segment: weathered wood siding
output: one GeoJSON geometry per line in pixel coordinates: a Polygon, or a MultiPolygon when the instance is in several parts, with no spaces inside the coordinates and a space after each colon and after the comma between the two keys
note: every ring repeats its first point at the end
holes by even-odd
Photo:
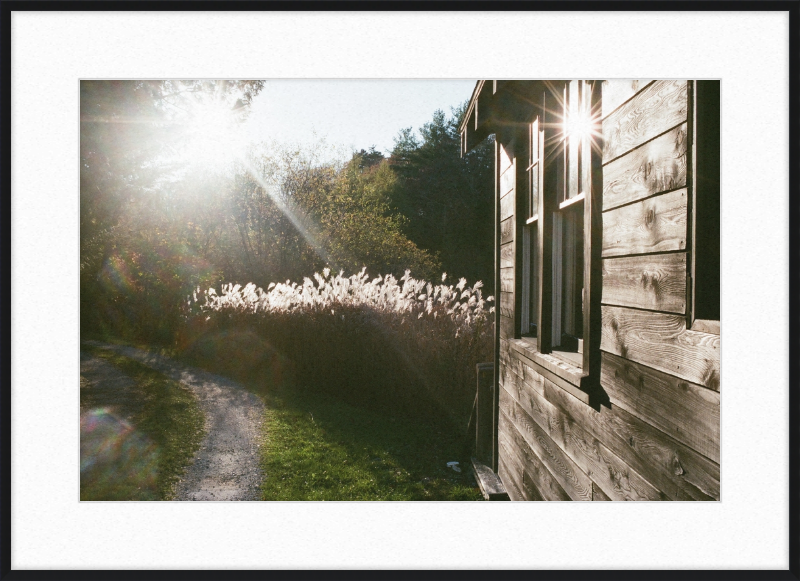
{"type": "Polygon", "coordinates": [[[691,182],[690,103],[689,82],[637,80],[633,81],[604,81],[602,89],[602,248],[602,306],[597,315],[601,328],[599,383],[608,401],[592,407],[578,397],[575,369],[555,357],[535,356],[523,339],[515,339],[516,280],[519,256],[517,194],[518,165],[527,163],[526,152],[514,152],[512,143],[500,144],[497,191],[500,198],[500,282],[498,471],[512,500],[720,500],[720,336],[686,328],[691,182]]]}
{"type": "Polygon", "coordinates": [[[500,290],[499,294],[500,326],[499,332],[502,338],[513,335],[515,312],[514,308],[515,288],[515,245],[516,241],[515,230],[516,210],[515,206],[516,194],[516,164],[509,144],[500,143],[499,147],[498,168],[498,186],[497,190],[500,202],[500,290]]]}

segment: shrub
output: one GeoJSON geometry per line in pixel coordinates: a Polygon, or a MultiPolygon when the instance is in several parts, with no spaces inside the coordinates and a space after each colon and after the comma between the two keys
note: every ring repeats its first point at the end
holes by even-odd
{"type": "Polygon", "coordinates": [[[187,301],[187,320],[179,339],[179,348],[190,357],[215,360],[241,376],[262,374],[273,383],[289,368],[296,388],[333,394],[347,402],[391,413],[466,426],[475,392],[475,363],[491,359],[493,342],[492,297],[482,298],[480,281],[469,287],[463,278],[456,285],[434,284],[412,278],[408,270],[398,281],[391,274],[370,280],[364,269],[354,276],[333,275],[326,269],[301,283],[270,284],[267,291],[252,285],[224,284],[219,295],[214,288],[199,290],[187,301]]]}

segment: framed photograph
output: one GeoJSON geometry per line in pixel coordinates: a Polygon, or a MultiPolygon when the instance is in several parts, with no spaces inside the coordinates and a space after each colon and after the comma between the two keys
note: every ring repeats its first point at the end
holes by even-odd
{"type": "Polygon", "coordinates": [[[533,577],[591,577],[601,571],[676,571],[676,577],[726,570],[744,578],[800,578],[797,466],[797,351],[790,322],[797,311],[798,15],[798,3],[749,4],[742,1],[690,10],[553,10],[548,6],[419,11],[399,10],[263,10],[260,4],[215,11],[81,9],[73,4],[51,11],[11,2],[2,6],[4,106],[5,246],[11,281],[3,306],[7,324],[2,411],[2,577],[68,577],[91,571],[215,571],[232,578],[254,569],[268,575],[373,575],[533,577]],[[386,382],[365,370],[354,384],[373,386],[357,397],[391,409],[384,425],[311,391],[303,412],[209,373],[282,384],[284,372],[341,392],[353,388],[328,376],[361,370],[367,343],[378,345],[386,382]],[[131,338],[175,332],[161,297],[180,295],[181,328],[167,342],[196,362],[212,353],[219,366],[202,375],[159,356],[99,342],[104,325],[130,326],[131,338]],[[473,164],[460,192],[485,181],[484,227],[454,228],[473,219],[469,203],[433,195],[435,178],[462,179],[419,161],[440,130],[453,142],[452,162],[473,164]],[[365,297],[395,288],[413,320],[397,332],[387,315],[373,335],[346,330],[354,310],[345,300],[320,298],[358,285],[365,297]],[[434,300],[448,293],[459,334],[487,323],[487,352],[468,365],[468,380],[433,369],[480,349],[467,340],[434,358],[434,300]],[[314,303],[320,325],[293,343],[298,361],[284,360],[286,332],[254,332],[241,313],[275,310],[278,298],[294,305],[314,303]],[[444,444],[428,458],[412,443],[445,439],[436,422],[449,412],[469,435],[470,450],[444,444]],[[248,115],[273,150],[241,156],[228,119],[248,115]],[[362,431],[357,447],[312,446],[336,416],[362,431]],[[263,438],[308,443],[306,456],[263,455],[263,438]],[[215,180],[223,164],[242,166],[229,197],[215,180]],[[387,393],[412,355],[421,381],[409,372],[407,393],[387,393]],[[333,477],[368,494],[318,494],[333,477]],[[330,159],[309,163],[303,148],[321,137],[330,159]],[[400,260],[425,276],[384,276],[400,260]],[[159,155],[133,161],[157,131],[159,155]],[[215,453],[234,441],[246,441],[247,453],[224,456],[215,453]],[[484,246],[487,255],[458,272],[454,256],[476,256],[484,246]],[[516,502],[526,500],[640,500],[632,503],[516,502]],[[371,437],[406,452],[376,453],[371,437]],[[103,461],[113,462],[123,480],[106,479],[103,461]],[[190,261],[170,262],[187,248],[202,248],[190,261]],[[409,101],[432,110],[404,117],[409,101]],[[381,493],[373,480],[379,472],[392,478],[381,493]],[[438,466],[430,479],[419,476],[427,461],[438,466]],[[308,179],[328,184],[302,196],[308,179]],[[94,251],[100,265],[85,283],[94,251]],[[401,413],[417,418],[414,434],[401,413]]]}

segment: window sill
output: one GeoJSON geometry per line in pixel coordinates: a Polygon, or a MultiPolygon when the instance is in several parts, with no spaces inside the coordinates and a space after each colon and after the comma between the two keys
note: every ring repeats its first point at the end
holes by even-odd
{"type": "Polygon", "coordinates": [[[720,321],[716,320],[706,320],[696,319],[693,323],[690,330],[695,331],[712,334],[720,335],[720,321]]]}
{"type": "Polygon", "coordinates": [[[566,391],[584,403],[590,405],[589,386],[589,376],[579,367],[566,360],[551,354],[540,353],[537,348],[537,340],[533,338],[523,338],[519,339],[507,339],[512,350],[533,364],[533,370],[537,372],[552,383],[566,391]]]}

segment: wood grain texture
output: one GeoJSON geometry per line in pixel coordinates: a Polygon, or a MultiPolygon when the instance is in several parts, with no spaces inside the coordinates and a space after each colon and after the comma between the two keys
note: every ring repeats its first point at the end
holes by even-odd
{"type": "Polygon", "coordinates": [[[601,350],[640,363],[716,391],[720,390],[720,360],[719,356],[720,336],[687,330],[684,316],[634,310],[622,307],[602,306],[601,350]]]}
{"type": "Polygon", "coordinates": [[[500,243],[503,244],[513,241],[514,237],[515,222],[513,217],[509,217],[500,223],[500,243]]]}
{"type": "Polygon", "coordinates": [[[505,448],[508,457],[517,465],[521,477],[519,483],[523,495],[534,496],[533,490],[537,493],[541,499],[549,501],[568,501],[572,500],[564,489],[542,461],[532,450],[508,416],[501,411],[499,425],[500,441],[505,448]]]}
{"type": "Polygon", "coordinates": [[[520,361],[518,358],[514,358],[512,364],[504,366],[507,372],[504,376],[506,389],[511,393],[514,398],[520,401],[523,388],[532,389],[543,396],[545,377],[520,361]]]}
{"type": "Polygon", "coordinates": [[[687,190],[684,188],[612,210],[603,214],[603,244],[602,257],[682,250],[686,249],[687,217],[687,190]]]}
{"type": "Polygon", "coordinates": [[[533,419],[504,389],[500,391],[500,411],[505,416],[521,435],[532,451],[541,461],[559,484],[572,500],[591,500],[591,479],[583,472],[533,419]]]}
{"type": "Polygon", "coordinates": [[[661,192],[686,187],[687,156],[687,123],[684,124],[635,149],[607,164],[603,169],[603,209],[608,210],[661,192]]]}
{"type": "MultiPolygon", "coordinates": [[[[584,403],[588,404],[590,399],[589,394],[580,388],[580,381],[575,379],[576,374],[565,374],[560,371],[551,371],[558,368],[557,366],[543,367],[529,358],[522,356],[516,351],[507,346],[521,340],[510,338],[501,341],[500,361],[508,365],[509,372],[524,373],[517,371],[520,365],[520,361],[525,361],[524,365],[528,365],[538,374],[557,385],[584,403]],[[565,376],[570,378],[569,382],[565,376]]],[[[538,354],[535,361],[557,361],[561,365],[568,366],[565,362],[558,360],[550,354],[544,355],[538,354]]]]}
{"type": "Polygon", "coordinates": [[[472,458],[471,465],[473,474],[485,499],[491,501],[500,501],[509,500],[509,497],[501,479],[493,472],[491,468],[476,458],[472,458]]]}
{"type": "Polygon", "coordinates": [[[720,397],[719,393],[673,376],[608,353],[603,353],[601,360],[601,384],[607,393],[613,405],[617,405],[714,461],[719,463],[720,443],[720,397]]]}
{"type": "Polygon", "coordinates": [[[719,500],[719,465],[686,446],[674,440],[659,430],[617,406],[610,408],[601,406],[599,411],[582,404],[563,391],[546,382],[545,387],[545,398],[577,424],[588,431],[629,466],[668,497],[674,500],[719,500]]]}
{"type": "Polygon", "coordinates": [[[501,291],[500,296],[500,310],[501,316],[509,318],[513,320],[514,316],[514,294],[501,291]]]}
{"type": "Polygon", "coordinates": [[[611,500],[594,481],[592,484],[593,499],[591,500],[595,501],[609,501],[611,500]]]}
{"type": "Polygon", "coordinates": [[[686,266],[687,262],[685,253],[602,259],[602,303],[611,305],[628,306],[684,314],[686,310],[686,266]]]}
{"type": "Polygon", "coordinates": [[[505,194],[500,200],[500,220],[502,221],[514,215],[515,197],[513,189],[511,192],[505,194]]]}
{"type": "Polygon", "coordinates": [[[513,242],[510,243],[502,244],[500,250],[500,268],[513,268],[514,264],[514,246],[513,242]]]}
{"type": "MultiPolygon", "coordinates": [[[[519,456],[522,451],[516,448],[508,442],[508,436],[503,429],[500,429],[498,445],[500,457],[506,465],[509,472],[513,475],[513,479],[521,494],[524,500],[531,501],[541,501],[546,499],[541,494],[536,486],[532,482],[530,478],[526,479],[524,473],[525,472],[523,463],[519,460],[519,456]]],[[[513,429],[513,427],[509,428],[508,424],[504,424],[505,429],[513,429]]]]}
{"type": "Polygon", "coordinates": [[[522,501],[526,500],[521,491],[520,486],[516,481],[516,476],[508,466],[504,458],[501,456],[498,463],[498,474],[504,485],[511,501],[522,501]]]}
{"type": "Polygon", "coordinates": [[[720,321],[716,320],[704,320],[696,319],[693,323],[691,329],[695,331],[719,335],[720,333],[720,321]]]}
{"type": "Polygon", "coordinates": [[[506,147],[502,143],[499,146],[499,173],[501,174],[507,170],[511,166],[512,162],[512,157],[509,153],[506,147]]]}
{"type": "Polygon", "coordinates": [[[513,338],[515,334],[514,323],[514,319],[500,315],[500,335],[502,339],[513,338]]]}
{"type": "Polygon", "coordinates": [[[653,79],[616,79],[612,80],[604,80],[602,83],[602,117],[605,118],[618,107],[647,85],[653,79]]]}
{"type": "Polygon", "coordinates": [[[506,268],[500,268],[500,290],[503,292],[514,292],[514,268],[510,267],[506,268]]]}
{"type": "Polygon", "coordinates": [[[657,81],[649,85],[623,106],[612,113],[602,121],[603,142],[603,163],[606,163],[658,135],[687,120],[688,104],[687,81],[668,80],[670,81],[657,81]]]}
{"type": "Polygon", "coordinates": [[[523,339],[509,340],[506,350],[510,353],[509,358],[517,358],[549,380],[555,383],[585,403],[589,401],[588,395],[581,388],[584,377],[582,369],[562,359],[551,354],[543,354],[537,351],[533,351],[530,345],[523,339]]]}
{"type": "MultiPolygon", "coordinates": [[[[608,496],[615,500],[662,500],[666,499],[659,491],[576,422],[556,408],[542,395],[524,383],[515,383],[516,390],[506,390],[512,398],[517,393],[516,401],[530,416],[575,463],[584,472],[594,481],[600,485],[608,496]]],[[[553,384],[544,380],[544,384],[559,389],[553,384]]]]}
{"type": "Polygon", "coordinates": [[[515,183],[514,176],[515,178],[514,163],[508,170],[501,174],[500,179],[500,186],[499,193],[501,197],[502,197],[511,192],[514,187],[515,183]]]}

